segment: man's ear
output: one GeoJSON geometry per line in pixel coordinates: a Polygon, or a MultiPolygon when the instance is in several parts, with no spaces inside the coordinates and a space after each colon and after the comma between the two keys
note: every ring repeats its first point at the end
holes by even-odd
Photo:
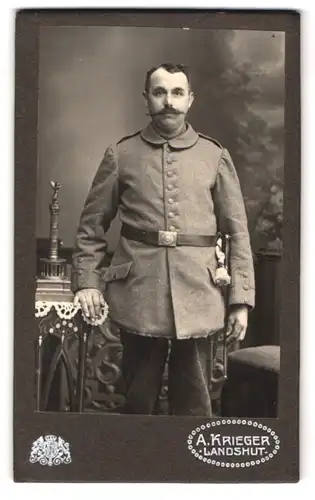
{"type": "Polygon", "coordinates": [[[146,106],[148,106],[148,99],[147,92],[145,91],[143,91],[142,96],[143,94],[144,101],[146,106]]]}
{"type": "Polygon", "coordinates": [[[189,97],[189,109],[193,103],[194,99],[194,93],[192,92],[190,92],[189,97]]]}

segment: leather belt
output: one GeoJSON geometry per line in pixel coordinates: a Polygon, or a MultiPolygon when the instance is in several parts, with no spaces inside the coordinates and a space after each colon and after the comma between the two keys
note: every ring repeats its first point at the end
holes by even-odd
{"type": "Polygon", "coordinates": [[[216,245],[217,235],[203,235],[181,234],[174,231],[166,231],[162,230],[158,231],[150,231],[137,229],[124,223],[121,230],[121,235],[128,239],[145,243],[149,245],[170,247],[183,246],[188,246],[207,247],[216,245]]]}

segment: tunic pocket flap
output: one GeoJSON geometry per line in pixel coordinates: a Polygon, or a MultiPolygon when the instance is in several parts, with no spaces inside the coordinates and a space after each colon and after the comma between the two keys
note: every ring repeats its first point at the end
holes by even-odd
{"type": "Polygon", "coordinates": [[[217,270],[216,266],[215,268],[208,265],[207,268],[212,279],[215,284],[216,274],[216,268],[217,270]]]}
{"type": "Polygon", "coordinates": [[[116,280],[123,279],[127,277],[130,271],[132,264],[132,262],[127,262],[125,263],[119,264],[106,268],[102,274],[102,277],[105,282],[113,281],[116,280]]]}

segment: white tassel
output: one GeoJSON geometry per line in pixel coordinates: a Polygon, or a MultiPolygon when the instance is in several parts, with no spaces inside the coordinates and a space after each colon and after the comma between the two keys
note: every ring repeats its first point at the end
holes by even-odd
{"type": "Polygon", "coordinates": [[[220,287],[226,286],[230,285],[231,279],[231,278],[228,273],[226,268],[224,267],[219,267],[216,269],[215,276],[215,284],[220,287]]]}
{"type": "Polygon", "coordinates": [[[215,248],[216,255],[218,262],[218,268],[216,269],[215,278],[215,284],[220,287],[226,286],[230,285],[231,281],[231,277],[228,273],[225,263],[225,255],[223,251],[222,250],[222,239],[223,238],[219,237],[215,248]]]}

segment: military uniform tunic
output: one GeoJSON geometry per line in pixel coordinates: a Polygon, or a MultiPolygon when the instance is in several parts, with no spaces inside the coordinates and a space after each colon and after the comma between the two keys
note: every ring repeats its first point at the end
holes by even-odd
{"type": "Polygon", "coordinates": [[[170,140],[160,137],[150,123],[147,128],[108,147],[94,179],[82,213],[76,237],[76,246],[73,256],[73,291],[94,286],[102,291],[107,302],[112,320],[128,331],[143,335],[181,339],[206,336],[222,328],[224,324],[224,302],[222,292],[214,283],[217,262],[214,246],[201,247],[183,246],[170,247],[150,245],[121,236],[109,267],[104,266],[107,244],[105,235],[117,211],[122,222],[141,230],[157,231],[162,230],[195,235],[214,235],[218,230],[231,234],[231,283],[228,304],[246,304],[253,308],[255,296],[253,262],[245,210],[239,181],[229,152],[214,140],[197,133],[188,123],[185,132],[170,140]]]}

